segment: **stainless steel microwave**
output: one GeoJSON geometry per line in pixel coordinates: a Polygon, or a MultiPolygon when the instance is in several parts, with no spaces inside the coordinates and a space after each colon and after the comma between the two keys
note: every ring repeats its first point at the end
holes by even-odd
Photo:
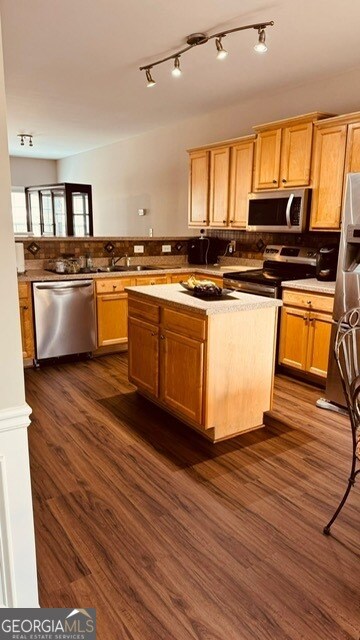
{"type": "Polygon", "coordinates": [[[311,189],[295,189],[290,190],[263,192],[249,194],[248,205],[247,225],[246,229],[250,231],[261,232],[301,233],[306,229],[310,199],[311,189]]]}

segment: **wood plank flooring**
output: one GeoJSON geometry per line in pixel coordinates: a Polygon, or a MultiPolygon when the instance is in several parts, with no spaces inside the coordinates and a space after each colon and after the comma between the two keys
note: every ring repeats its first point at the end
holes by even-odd
{"type": "Polygon", "coordinates": [[[360,616],[359,604],[360,485],[355,487],[329,538],[321,533],[344,491],[350,464],[350,431],[346,418],[315,408],[314,403],[321,393],[312,387],[279,376],[276,381],[274,409],[267,419],[267,427],[215,446],[139,396],[128,382],[126,353],[85,361],[26,371],[27,401],[34,410],[29,433],[41,606],[97,607],[98,640],[359,640],[360,616]]]}

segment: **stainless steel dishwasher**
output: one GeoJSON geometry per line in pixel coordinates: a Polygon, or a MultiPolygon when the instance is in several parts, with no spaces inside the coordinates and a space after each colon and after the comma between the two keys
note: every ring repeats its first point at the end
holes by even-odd
{"type": "Polygon", "coordinates": [[[93,351],[96,347],[95,305],[93,284],[92,280],[37,282],[33,284],[36,348],[36,360],[74,354],[79,354],[93,351]]]}

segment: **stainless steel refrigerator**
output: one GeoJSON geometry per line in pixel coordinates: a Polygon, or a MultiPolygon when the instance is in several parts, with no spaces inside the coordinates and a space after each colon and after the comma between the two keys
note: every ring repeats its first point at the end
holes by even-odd
{"type": "Polygon", "coordinates": [[[325,398],[321,398],[316,404],[321,407],[341,411],[341,407],[345,407],[346,403],[339,374],[334,356],[334,345],[338,321],[345,312],[352,308],[360,306],[360,173],[350,173],[347,177],[346,190],[343,213],[335,291],[333,318],[333,323],[331,335],[326,392],[325,398]]]}

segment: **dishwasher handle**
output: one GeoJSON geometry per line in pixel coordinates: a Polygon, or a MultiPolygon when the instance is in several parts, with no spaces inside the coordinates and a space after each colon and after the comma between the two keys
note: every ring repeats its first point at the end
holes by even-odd
{"type": "Polygon", "coordinates": [[[82,288],[91,286],[93,283],[93,281],[84,281],[76,282],[72,281],[68,283],[63,282],[55,283],[53,282],[48,284],[42,283],[35,283],[34,286],[36,289],[43,290],[52,290],[56,291],[63,290],[68,290],[82,288]]]}

